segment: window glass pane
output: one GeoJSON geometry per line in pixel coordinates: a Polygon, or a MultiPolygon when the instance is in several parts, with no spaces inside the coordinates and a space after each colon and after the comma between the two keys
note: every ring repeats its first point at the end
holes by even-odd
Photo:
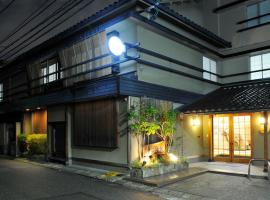
{"type": "Polygon", "coordinates": [[[210,61],[207,57],[203,57],[203,69],[207,71],[210,71],[210,61]]]}
{"type": "Polygon", "coordinates": [[[47,76],[46,78],[47,72],[47,68],[42,68],[41,71],[41,75],[43,78],[43,82],[44,84],[47,83],[47,76]],[[44,76],[46,77],[43,77],[44,76]]]}
{"type": "Polygon", "coordinates": [[[211,73],[211,80],[217,82],[217,76],[216,75],[212,75],[211,73]]]}
{"type": "Polygon", "coordinates": [[[211,67],[211,71],[212,73],[216,73],[216,62],[212,60],[210,61],[211,67]]]}
{"type": "Polygon", "coordinates": [[[263,65],[263,69],[269,69],[270,67],[270,53],[266,53],[268,54],[263,54],[262,57],[263,65]]]}
{"type": "Polygon", "coordinates": [[[255,17],[259,16],[258,15],[258,8],[257,4],[254,4],[247,7],[247,18],[249,19],[255,17]]]}
{"type": "Polygon", "coordinates": [[[257,19],[253,19],[255,20],[248,21],[247,24],[248,27],[252,27],[258,25],[259,24],[259,20],[257,19]]]}
{"type": "Polygon", "coordinates": [[[203,78],[209,80],[210,80],[210,73],[204,72],[203,73],[203,78]]]}
{"type": "MultiPolygon", "coordinates": [[[[50,65],[49,68],[49,74],[56,72],[56,64],[52,64],[54,65],[50,65]]],[[[55,81],[56,79],[56,74],[51,74],[53,75],[49,75],[49,82],[55,81]]]]}
{"type": "Polygon", "coordinates": [[[260,55],[256,56],[252,56],[250,59],[250,63],[251,71],[260,70],[262,69],[262,56],[260,55]]]}
{"type": "MultiPolygon", "coordinates": [[[[258,16],[259,15],[258,10],[258,5],[256,4],[252,5],[247,7],[247,19],[253,18],[258,16]]],[[[257,19],[252,20],[247,22],[247,27],[250,27],[255,26],[259,24],[259,20],[257,19]]]]}
{"type": "Polygon", "coordinates": [[[261,17],[260,20],[260,24],[261,24],[265,23],[270,22],[270,16],[263,16],[265,17],[261,17]]]}
{"type": "Polygon", "coordinates": [[[270,78],[270,70],[266,70],[268,71],[263,71],[263,78],[270,78]]]}
{"type": "Polygon", "coordinates": [[[259,4],[260,8],[260,13],[259,14],[261,15],[270,13],[270,0],[266,0],[264,1],[263,1],[259,4]]]}
{"type": "Polygon", "coordinates": [[[251,73],[251,78],[252,80],[257,79],[261,79],[262,77],[262,72],[253,72],[255,73],[251,73]]]}

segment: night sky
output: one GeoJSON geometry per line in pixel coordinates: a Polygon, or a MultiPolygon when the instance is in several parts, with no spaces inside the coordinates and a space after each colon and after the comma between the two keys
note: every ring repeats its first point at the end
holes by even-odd
{"type": "Polygon", "coordinates": [[[0,0],[0,60],[9,61],[13,59],[20,54],[28,50],[68,28],[74,25],[80,21],[90,16],[115,0],[93,0],[0,0]]]}

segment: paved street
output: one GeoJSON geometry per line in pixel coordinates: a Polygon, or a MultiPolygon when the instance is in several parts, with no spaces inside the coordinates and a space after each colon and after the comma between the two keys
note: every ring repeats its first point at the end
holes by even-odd
{"type": "Polygon", "coordinates": [[[22,162],[4,159],[0,159],[0,200],[99,200],[103,199],[107,200],[154,200],[158,199],[177,200],[195,200],[226,199],[239,200],[237,199],[252,200],[256,199],[263,200],[269,200],[270,191],[270,184],[267,180],[259,179],[248,179],[244,177],[207,173],[168,185],[160,188],[147,186],[123,180],[117,184],[101,181],[88,177],[81,176],[76,174],[64,172],[60,170],[51,169],[22,162]]]}
{"type": "Polygon", "coordinates": [[[98,200],[102,199],[115,200],[135,200],[139,199],[142,200],[152,200],[159,199],[158,197],[149,193],[145,193],[134,190],[130,190],[122,186],[116,184],[112,184],[73,174],[50,169],[12,160],[0,159],[0,200],[34,200],[38,199],[51,200],[98,200]]]}

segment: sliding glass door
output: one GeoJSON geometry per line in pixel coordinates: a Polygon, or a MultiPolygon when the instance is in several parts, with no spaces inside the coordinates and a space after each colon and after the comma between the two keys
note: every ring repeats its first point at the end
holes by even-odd
{"type": "Polygon", "coordinates": [[[251,157],[252,153],[251,122],[251,116],[248,114],[229,114],[227,115],[215,115],[213,118],[213,150],[214,160],[218,161],[233,162],[248,162],[251,157]]]}

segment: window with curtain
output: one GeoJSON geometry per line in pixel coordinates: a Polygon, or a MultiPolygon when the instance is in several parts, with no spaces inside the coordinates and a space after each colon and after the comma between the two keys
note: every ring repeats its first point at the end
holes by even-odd
{"type": "Polygon", "coordinates": [[[0,102],[3,101],[3,85],[4,84],[0,83],[0,102]]]}
{"type": "Polygon", "coordinates": [[[255,26],[269,22],[270,22],[270,0],[265,0],[258,3],[247,6],[247,19],[252,19],[247,22],[247,27],[251,27],[255,26]]]}
{"type": "Polygon", "coordinates": [[[251,80],[266,78],[270,78],[270,53],[265,53],[267,54],[264,54],[253,56],[250,57],[250,62],[251,80]],[[255,71],[257,72],[252,72],[255,71]]]}
{"type": "Polygon", "coordinates": [[[217,72],[217,65],[216,61],[213,60],[209,58],[205,57],[203,57],[203,69],[207,72],[203,72],[203,78],[209,80],[216,82],[217,82],[217,76],[215,75],[217,72]],[[213,74],[210,73],[215,73],[213,74]]]}

